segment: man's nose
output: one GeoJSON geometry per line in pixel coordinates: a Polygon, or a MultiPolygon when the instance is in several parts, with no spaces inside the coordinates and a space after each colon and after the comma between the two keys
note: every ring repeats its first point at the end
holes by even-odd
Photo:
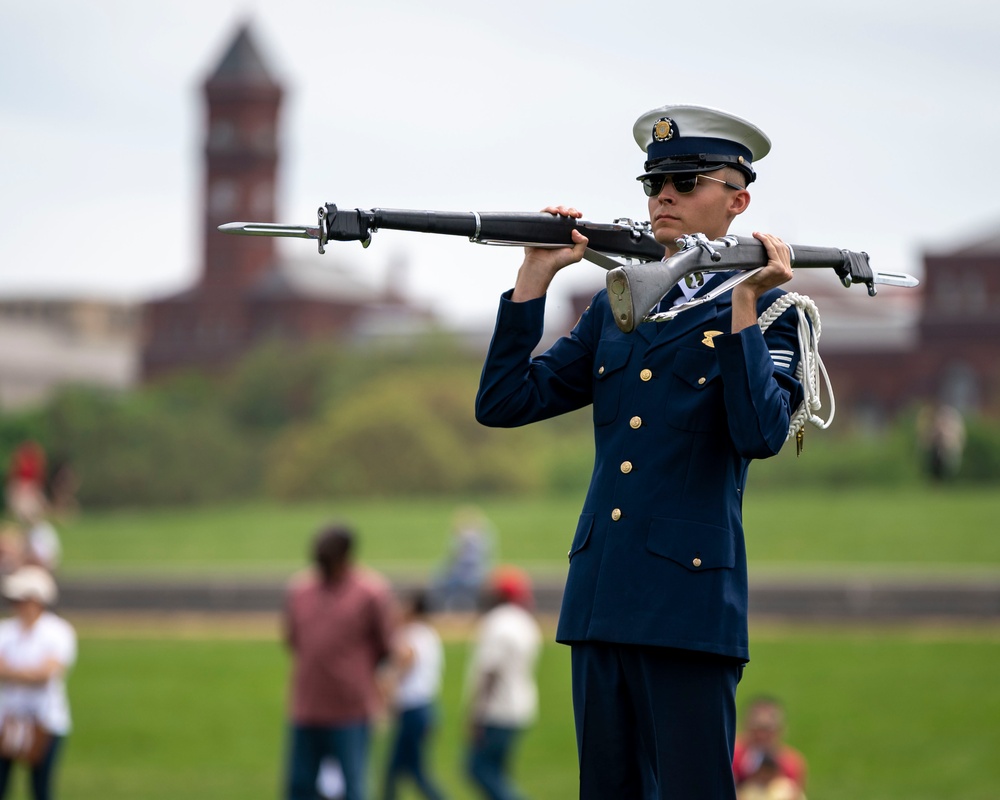
{"type": "Polygon", "coordinates": [[[661,188],[657,195],[657,200],[673,203],[676,199],[676,191],[671,180],[665,180],[661,188]]]}

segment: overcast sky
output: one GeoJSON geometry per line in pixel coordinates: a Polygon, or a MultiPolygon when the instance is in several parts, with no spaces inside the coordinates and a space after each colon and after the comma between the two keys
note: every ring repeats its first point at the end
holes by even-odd
{"type": "MultiPolygon", "coordinates": [[[[1000,5],[993,0],[807,3],[799,1],[670,3],[516,0],[499,3],[393,0],[359,2],[196,0],[144,4],[129,0],[0,0],[0,294],[81,292],[144,299],[189,285],[200,267],[203,81],[247,18],[263,56],[287,91],[281,122],[282,154],[277,221],[312,223],[317,206],[533,211],[553,201],[574,204],[594,221],[646,217],[645,197],[635,180],[644,159],[630,133],[641,112],[671,102],[721,107],[753,121],[772,138],[773,152],[759,163],[751,208],[732,226],[735,233],[769,230],[791,242],[868,251],[876,268],[919,272],[921,252],[988,235],[1000,222],[994,159],[999,143],[1000,5]]],[[[354,243],[333,244],[322,258],[310,242],[283,241],[281,252],[350,265],[378,283],[392,258],[407,257],[407,293],[457,321],[492,318],[497,294],[512,285],[520,253],[444,237],[381,231],[366,252],[354,243]]],[[[561,286],[603,285],[603,271],[584,263],[561,286]]]]}

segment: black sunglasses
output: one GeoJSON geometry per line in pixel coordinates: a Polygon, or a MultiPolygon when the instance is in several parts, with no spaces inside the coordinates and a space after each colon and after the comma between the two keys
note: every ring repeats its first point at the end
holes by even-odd
{"type": "Polygon", "coordinates": [[[659,195],[665,183],[669,180],[678,194],[688,194],[694,191],[700,178],[723,184],[731,189],[743,190],[745,187],[723,180],[702,174],[684,175],[657,174],[643,177],[641,181],[646,195],[651,197],[659,195]]]}

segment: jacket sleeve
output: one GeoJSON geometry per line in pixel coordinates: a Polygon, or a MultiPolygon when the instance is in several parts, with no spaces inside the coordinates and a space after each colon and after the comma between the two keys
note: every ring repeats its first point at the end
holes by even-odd
{"type": "Polygon", "coordinates": [[[591,402],[593,387],[592,375],[593,349],[589,343],[590,311],[586,312],[570,334],[561,338],[542,355],[532,358],[532,352],[540,341],[543,329],[545,297],[515,304],[508,291],[502,296],[494,333],[485,361],[476,400],[476,417],[479,422],[490,427],[514,427],[549,418],[583,407],[591,402]]]}
{"type": "MultiPolygon", "coordinates": [[[[804,390],[794,374],[800,359],[797,329],[797,311],[791,306],[763,333],[758,325],[752,325],[736,334],[716,337],[715,343],[724,384],[724,393],[730,436],[738,452],[745,458],[767,458],[778,453],[787,437],[791,417],[802,401],[804,390]]],[[[773,299],[769,293],[764,299],[773,299]]]]}

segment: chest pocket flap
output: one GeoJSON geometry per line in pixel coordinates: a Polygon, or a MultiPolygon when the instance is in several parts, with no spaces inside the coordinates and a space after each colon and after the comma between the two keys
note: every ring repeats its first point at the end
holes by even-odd
{"type": "Polygon", "coordinates": [[[713,351],[707,348],[701,349],[683,348],[678,351],[673,366],[673,372],[675,376],[695,389],[702,389],[710,382],[720,374],[717,357],[713,351]]]}
{"type": "Polygon", "coordinates": [[[624,368],[629,360],[632,348],[632,343],[608,338],[599,343],[593,366],[594,389],[593,396],[593,416],[595,425],[601,426],[611,424],[618,416],[622,385],[624,378],[624,368]]]}
{"type": "Polygon", "coordinates": [[[600,382],[606,380],[624,367],[628,360],[633,345],[627,342],[610,340],[602,340],[599,344],[594,363],[594,380],[600,382]]]}
{"type": "Polygon", "coordinates": [[[733,568],[735,564],[735,544],[733,534],[726,528],[687,520],[653,517],[650,522],[646,545],[648,551],[672,560],[689,570],[696,572],[712,569],[733,568]]]}

